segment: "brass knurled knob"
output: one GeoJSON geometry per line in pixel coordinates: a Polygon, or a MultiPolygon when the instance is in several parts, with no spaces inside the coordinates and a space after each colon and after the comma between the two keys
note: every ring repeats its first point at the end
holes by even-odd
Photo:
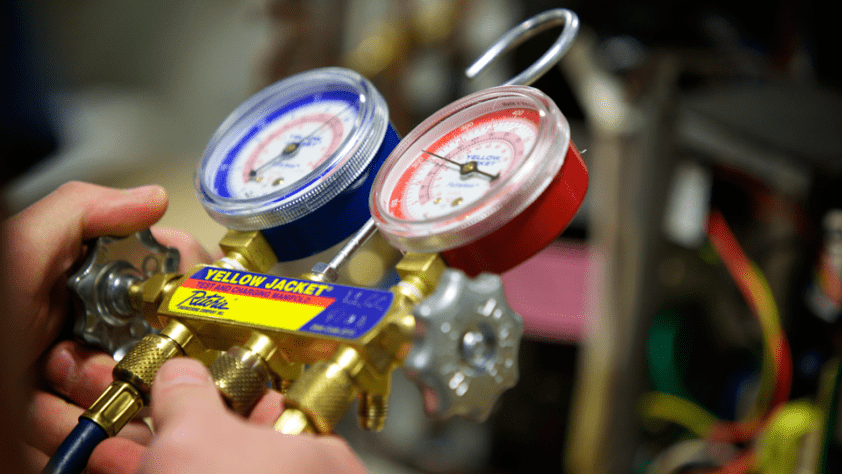
{"type": "Polygon", "coordinates": [[[210,372],[221,394],[232,410],[246,417],[269,386],[270,376],[262,359],[255,353],[235,345],[226,352],[221,354],[210,366],[210,372]]]}
{"type": "Polygon", "coordinates": [[[113,376],[115,380],[128,382],[138,389],[143,396],[147,403],[153,381],[158,370],[166,361],[177,356],[183,355],[183,350],[178,344],[168,337],[157,334],[149,334],[135,344],[117,364],[113,370],[113,376]]]}

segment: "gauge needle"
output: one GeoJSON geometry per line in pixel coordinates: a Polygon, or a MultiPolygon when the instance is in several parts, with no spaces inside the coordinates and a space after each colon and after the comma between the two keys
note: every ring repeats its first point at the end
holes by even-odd
{"type": "Polygon", "coordinates": [[[287,144],[280,153],[270,160],[249,172],[249,180],[255,179],[265,170],[277,162],[294,156],[300,148],[302,144],[325,128],[329,124],[340,116],[351,107],[355,105],[355,103],[349,103],[343,110],[324,122],[318,127],[310,133],[297,141],[292,141],[287,144]]]}
{"type": "Polygon", "coordinates": [[[480,170],[478,168],[478,164],[476,161],[472,161],[462,164],[445,157],[435,154],[425,150],[422,150],[422,152],[434,157],[450,163],[459,166],[460,175],[464,176],[473,173],[481,174],[488,177],[492,181],[499,177],[499,173],[494,175],[480,170]]]}

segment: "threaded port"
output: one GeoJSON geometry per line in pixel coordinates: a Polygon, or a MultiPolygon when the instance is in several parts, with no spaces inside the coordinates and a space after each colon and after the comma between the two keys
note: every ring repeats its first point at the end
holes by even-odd
{"type": "Polygon", "coordinates": [[[388,414],[388,405],[383,395],[377,394],[362,393],[359,399],[358,406],[358,416],[360,427],[366,430],[373,431],[382,431],[388,414]]]}

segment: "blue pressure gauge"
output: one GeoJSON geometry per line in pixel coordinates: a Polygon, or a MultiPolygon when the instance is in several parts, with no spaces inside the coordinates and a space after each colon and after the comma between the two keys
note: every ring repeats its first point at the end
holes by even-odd
{"type": "Polygon", "coordinates": [[[389,122],[386,102],[370,81],[353,71],[340,68],[322,68],[292,76],[263,89],[234,110],[215,132],[203,154],[195,177],[195,187],[201,203],[213,219],[230,229],[248,231],[261,230],[281,261],[292,261],[321,252],[344,240],[369,220],[368,196],[376,171],[400,140],[389,122]]]}

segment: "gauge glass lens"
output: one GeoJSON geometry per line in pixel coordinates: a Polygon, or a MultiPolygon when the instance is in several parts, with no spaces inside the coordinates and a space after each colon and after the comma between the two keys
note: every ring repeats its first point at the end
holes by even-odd
{"type": "Polygon", "coordinates": [[[318,178],[331,164],[329,160],[353,131],[358,118],[360,97],[345,91],[310,96],[267,113],[262,120],[246,130],[239,139],[230,142],[227,150],[220,150],[218,164],[209,167],[216,171],[210,175],[210,189],[221,198],[246,199],[261,198],[272,195],[276,200],[283,199],[291,192],[307,186],[308,182],[318,178]]]}
{"type": "Polygon", "coordinates": [[[208,143],[198,167],[195,182],[197,194],[203,206],[216,221],[233,230],[264,230],[288,224],[323,208],[350,189],[357,189],[376,158],[382,161],[380,150],[390,129],[385,101],[369,81],[354,71],[341,68],[322,68],[291,76],[260,91],[241,104],[220,126],[208,143]]]}
{"type": "Polygon", "coordinates": [[[569,142],[569,126],[554,103],[537,89],[525,86],[500,86],[469,95],[440,110],[410,132],[392,153],[376,177],[370,200],[371,215],[388,241],[404,251],[437,252],[470,242],[499,228],[519,214],[540,196],[560,170],[569,142]]]}
{"type": "MultiPolygon", "coordinates": [[[[388,196],[387,212],[396,218],[411,220],[425,220],[453,215],[461,216],[482,198],[504,183],[506,179],[528,155],[535,142],[539,121],[539,112],[533,109],[519,107],[486,113],[467,122],[459,124],[427,147],[417,146],[408,151],[405,166],[401,168],[388,196]]],[[[450,129],[451,123],[441,125],[450,129]]]]}

